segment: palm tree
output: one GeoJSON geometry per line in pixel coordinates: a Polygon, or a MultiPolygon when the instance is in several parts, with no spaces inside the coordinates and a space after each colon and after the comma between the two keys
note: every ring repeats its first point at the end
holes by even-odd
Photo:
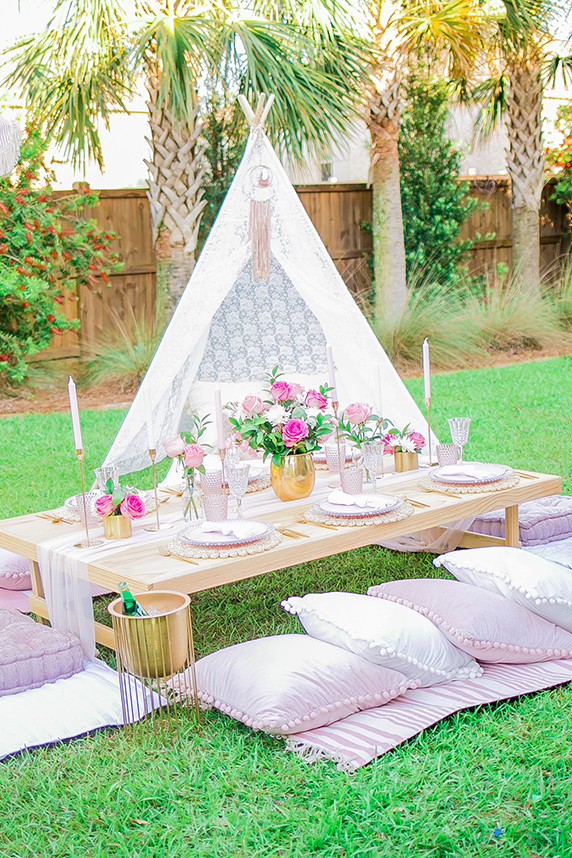
{"type": "Polygon", "coordinates": [[[151,147],[149,196],[155,233],[159,281],[167,285],[173,307],[192,272],[201,213],[206,201],[202,199],[203,172],[199,88],[206,78],[228,85],[251,96],[262,91],[275,93],[275,107],[268,123],[269,134],[295,157],[303,157],[305,143],[322,149],[343,136],[359,95],[369,59],[363,43],[337,26],[335,16],[329,16],[330,0],[307,0],[321,14],[307,13],[301,27],[287,22],[242,17],[235,1],[198,3],[193,0],[165,0],[155,3],[152,11],[136,1],[136,16],[130,19],[120,0],[55,0],[54,17],[45,32],[22,39],[6,52],[12,68],[5,82],[19,90],[28,108],[54,141],[64,146],[68,157],[76,166],[91,158],[103,165],[97,126],[100,119],[107,128],[111,112],[127,110],[126,103],[143,80],[147,89],[151,147]]]}
{"type": "Polygon", "coordinates": [[[540,210],[544,180],[545,155],[542,134],[542,113],[544,90],[547,81],[554,78],[560,67],[565,81],[571,67],[571,57],[561,58],[554,50],[554,40],[550,32],[554,6],[546,0],[504,0],[504,13],[494,20],[495,28],[486,56],[490,76],[474,88],[474,97],[483,102],[480,120],[481,132],[488,133],[499,119],[503,119],[508,138],[507,168],[510,179],[512,216],[512,263],[515,274],[527,287],[539,289],[540,281],[540,210]]]}
{"type": "Polygon", "coordinates": [[[368,104],[365,116],[371,140],[369,181],[372,187],[372,222],[375,290],[374,313],[378,318],[397,319],[407,303],[405,255],[400,200],[398,142],[402,100],[401,83],[410,63],[422,56],[443,75],[464,76],[473,63],[482,39],[482,15],[477,0],[362,0],[371,40],[375,45],[380,59],[371,77],[368,104]]]}

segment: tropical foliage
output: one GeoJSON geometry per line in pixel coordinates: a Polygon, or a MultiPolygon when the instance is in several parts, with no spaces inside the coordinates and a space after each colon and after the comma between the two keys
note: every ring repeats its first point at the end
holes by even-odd
{"type": "Polygon", "coordinates": [[[560,204],[572,206],[572,104],[559,105],[555,127],[562,135],[562,140],[557,146],[547,150],[547,160],[554,172],[556,183],[552,197],[560,204]]]}
{"type": "Polygon", "coordinates": [[[91,207],[97,204],[97,195],[93,193],[75,193],[52,200],[50,184],[53,175],[45,166],[46,145],[37,127],[30,125],[26,128],[19,164],[12,176],[0,180],[0,380],[22,381],[27,375],[26,357],[49,345],[52,334],[61,335],[67,330],[76,328],[79,323],[68,319],[64,311],[65,301],[77,301],[77,290],[80,285],[93,289],[108,283],[110,273],[119,268],[117,255],[109,250],[115,235],[99,228],[95,222],[82,217],[83,206],[91,207]]]}
{"type": "Polygon", "coordinates": [[[454,284],[459,278],[459,269],[467,252],[478,237],[473,240],[458,241],[459,229],[470,214],[482,206],[477,200],[467,196],[469,184],[458,180],[461,156],[446,135],[445,122],[452,89],[445,80],[430,80],[422,72],[410,74],[405,86],[406,104],[402,117],[398,149],[401,168],[400,187],[404,229],[405,254],[408,278],[416,267],[430,266],[432,279],[441,284],[454,284]]]}

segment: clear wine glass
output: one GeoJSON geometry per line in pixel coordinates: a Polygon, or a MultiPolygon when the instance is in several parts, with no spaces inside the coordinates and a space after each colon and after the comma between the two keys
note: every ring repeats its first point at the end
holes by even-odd
{"type": "Polygon", "coordinates": [[[247,490],[250,467],[249,463],[240,462],[229,466],[225,469],[230,495],[237,500],[237,517],[240,521],[243,518],[242,513],[242,499],[247,490]]]}
{"type": "Polygon", "coordinates": [[[448,421],[452,441],[459,449],[459,463],[463,458],[463,446],[467,443],[469,434],[469,429],[471,418],[449,418],[448,421]]]}
{"type": "Polygon", "coordinates": [[[377,476],[381,471],[383,466],[383,457],[385,446],[384,441],[372,441],[367,443],[362,443],[361,448],[365,468],[368,476],[368,480],[372,483],[375,492],[378,489],[376,484],[377,476]]]}

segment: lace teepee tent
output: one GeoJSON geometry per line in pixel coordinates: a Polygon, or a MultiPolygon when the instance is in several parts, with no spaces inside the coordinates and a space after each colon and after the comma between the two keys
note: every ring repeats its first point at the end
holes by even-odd
{"type": "MultiPolygon", "coordinates": [[[[341,278],[291,184],[262,127],[265,116],[260,105],[256,115],[247,107],[251,130],[244,156],[188,283],[137,394],[104,462],[119,467],[121,474],[139,470],[149,465],[147,432],[145,422],[145,390],[149,392],[157,441],[177,433],[187,410],[202,415],[214,413],[214,388],[220,388],[223,402],[240,400],[247,392],[259,392],[265,374],[277,364],[289,379],[311,388],[327,382],[326,343],[332,346],[340,408],[354,401],[366,401],[379,406],[380,387],[383,395],[383,413],[401,427],[409,423],[422,430],[423,418],[341,278]]],[[[158,442],[157,460],[165,454],[158,442]]],[[[214,437],[204,439],[214,445],[214,437]]]]}

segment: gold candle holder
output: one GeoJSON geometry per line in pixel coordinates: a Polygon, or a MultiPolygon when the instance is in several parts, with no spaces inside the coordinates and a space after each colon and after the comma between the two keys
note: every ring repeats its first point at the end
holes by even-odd
{"type": "Polygon", "coordinates": [[[222,482],[222,490],[223,494],[228,493],[228,489],[226,480],[224,462],[226,450],[223,448],[219,448],[218,452],[221,460],[222,482]]]}
{"type": "Polygon", "coordinates": [[[86,535],[86,539],[75,545],[75,547],[86,548],[96,547],[104,544],[104,540],[100,539],[90,540],[88,522],[88,513],[85,492],[83,469],[83,465],[84,449],[75,449],[76,456],[79,462],[82,500],[83,505],[84,519],[86,535]]]}
{"type": "MultiPolygon", "coordinates": [[[[332,406],[334,411],[334,415],[336,422],[336,439],[338,451],[338,461],[340,469],[340,475],[345,466],[345,456],[342,462],[341,453],[338,420],[338,413],[339,401],[332,401],[332,406]]],[[[340,486],[341,484],[341,476],[340,478],[340,486]]]]}
{"type": "Polygon", "coordinates": [[[432,448],[431,435],[430,416],[430,412],[431,398],[429,397],[425,399],[426,410],[427,416],[428,442],[429,452],[429,466],[433,466],[432,457],[432,448]]]}
{"type": "Polygon", "coordinates": [[[156,507],[156,524],[145,526],[144,531],[155,532],[170,529],[173,527],[173,523],[165,523],[161,524],[159,518],[159,505],[157,491],[156,471],[155,467],[156,453],[156,449],[149,449],[148,452],[151,460],[152,466],[153,481],[154,495],[156,507]]]}

